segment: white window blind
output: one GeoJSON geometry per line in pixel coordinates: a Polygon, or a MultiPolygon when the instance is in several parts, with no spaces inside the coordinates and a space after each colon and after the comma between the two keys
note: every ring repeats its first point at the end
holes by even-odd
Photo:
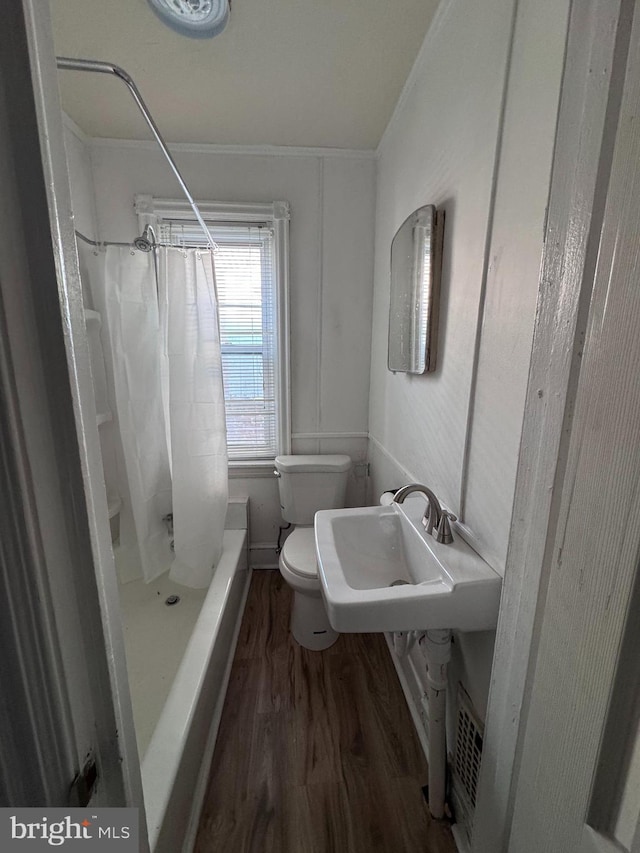
{"type": "MultiPolygon", "coordinates": [[[[216,245],[214,257],[218,298],[229,461],[247,461],[273,458],[279,451],[278,442],[279,430],[277,404],[277,312],[278,296],[275,269],[274,232],[270,223],[223,223],[207,222],[216,245]]],[[[158,237],[160,242],[178,245],[205,245],[205,237],[195,221],[163,219],[158,222],[158,237]]]]}

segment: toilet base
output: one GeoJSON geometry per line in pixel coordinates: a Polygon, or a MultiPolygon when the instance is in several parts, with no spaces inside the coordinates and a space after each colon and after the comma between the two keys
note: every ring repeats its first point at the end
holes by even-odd
{"type": "Polygon", "coordinates": [[[332,627],[328,619],[323,599],[320,594],[314,595],[294,591],[291,619],[291,631],[295,639],[302,647],[314,651],[319,651],[329,648],[337,641],[339,634],[332,627]]]}

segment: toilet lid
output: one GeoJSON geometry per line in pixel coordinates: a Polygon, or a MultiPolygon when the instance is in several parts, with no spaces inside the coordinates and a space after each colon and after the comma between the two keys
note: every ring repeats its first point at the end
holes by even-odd
{"type": "Polygon", "coordinates": [[[316,557],[314,527],[296,528],[285,541],[281,555],[284,564],[293,572],[303,577],[314,578],[318,577],[316,557]]]}

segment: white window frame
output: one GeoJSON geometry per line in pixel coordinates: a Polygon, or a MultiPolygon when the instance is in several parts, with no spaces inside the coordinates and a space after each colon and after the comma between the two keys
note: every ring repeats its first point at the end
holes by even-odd
{"type": "MultiPolygon", "coordinates": [[[[274,373],[278,454],[288,454],[291,450],[291,428],[289,326],[289,231],[290,209],[287,201],[276,201],[268,203],[249,203],[198,201],[198,206],[205,221],[213,224],[236,223],[268,223],[274,230],[274,272],[277,292],[275,301],[276,327],[276,352],[277,364],[274,373]]],[[[149,195],[135,195],[135,205],[140,231],[148,224],[155,228],[162,219],[194,221],[193,209],[186,201],[153,197],[149,195]]],[[[234,459],[229,461],[230,469],[239,469],[273,467],[273,459],[234,459]]]]}

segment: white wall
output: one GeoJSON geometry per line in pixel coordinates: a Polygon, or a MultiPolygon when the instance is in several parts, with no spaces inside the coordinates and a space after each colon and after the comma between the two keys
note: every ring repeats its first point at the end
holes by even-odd
{"type": "MultiPolygon", "coordinates": [[[[371,500],[384,490],[412,481],[427,483],[463,521],[470,542],[499,573],[504,571],[533,328],[566,30],[567,3],[544,2],[544,12],[521,3],[512,33],[514,0],[489,0],[482,4],[445,0],[435,19],[379,149],[370,410],[371,500]],[[386,367],[390,244],[395,231],[412,210],[428,202],[444,208],[446,216],[438,365],[436,372],[421,377],[390,373],[386,367]]],[[[463,684],[481,718],[485,715],[495,632],[456,636],[450,673],[450,735],[453,725],[458,681],[463,684]]],[[[420,651],[413,651],[413,666],[404,668],[409,679],[425,677],[420,651]]]]}
{"type": "Polygon", "coordinates": [[[379,150],[370,418],[374,489],[394,484],[380,481],[381,456],[414,480],[428,484],[457,515],[460,506],[467,420],[474,367],[475,336],[483,284],[483,270],[500,116],[506,71],[513,0],[496,0],[478,5],[446,0],[428,34],[407,87],[383,139],[379,150]],[[421,376],[389,373],[386,366],[389,299],[389,252],[393,234],[412,210],[428,202],[445,209],[445,236],[437,372],[421,376]]]}
{"type": "MultiPolygon", "coordinates": [[[[513,0],[494,0],[490,3],[468,4],[458,0],[445,0],[435,19],[379,149],[370,410],[370,447],[372,500],[380,492],[412,481],[428,484],[451,510],[459,514],[465,453],[465,440],[474,369],[475,336],[483,287],[483,272],[501,109],[506,74],[513,0]],[[387,331],[389,304],[389,253],[393,234],[413,209],[430,202],[446,210],[437,370],[421,377],[390,373],[387,368],[387,331]]],[[[493,644],[493,633],[471,639],[471,649],[481,649],[472,661],[464,652],[470,638],[462,637],[454,644],[449,696],[455,702],[458,680],[462,680],[479,715],[486,709],[493,644]]],[[[424,688],[425,666],[420,649],[406,675],[419,680],[418,692],[424,688]]],[[[449,722],[450,748],[453,744],[454,707],[450,704],[449,722]]]]}
{"type": "Polygon", "coordinates": [[[543,0],[535,4],[519,4],[508,85],[501,154],[496,175],[496,189],[479,352],[476,364],[476,384],[470,425],[468,463],[462,491],[462,516],[475,537],[478,549],[499,572],[504,572],[515,485],[515,481],[537,296],[554,142],[570,3],[566,0],[543,0]]]}
{"type": "MultiPolygon", "coordinates": [[[[263,152],[222,149],[205,146],[175,146],[174,154],[185,179],[197,199],[224,201],[260,201],[287,200],[291,206],[290,239],[291,378],[293,452],[347,452],[356,461],[365,461],[367,452],[369,365],[371,329],[375,184],[375,160],[372,152],[322,152],[277,149],[263,152]]],[[[135,193],[181,198],[180,188],[155,144],[91,140],[90,154],[99,240],[130,241],[139,232],[133,204],[135,193]]],[[[274,549],[281,521],[276,481],[271,470],[253,471],[250,476],[232,472],[230,495],[250,497],[252,564],[277,565],[274,549]]],[[[354,504],[363,503],[367,487],[362,465],[350,476],[349,501],[354,504]]]]}

